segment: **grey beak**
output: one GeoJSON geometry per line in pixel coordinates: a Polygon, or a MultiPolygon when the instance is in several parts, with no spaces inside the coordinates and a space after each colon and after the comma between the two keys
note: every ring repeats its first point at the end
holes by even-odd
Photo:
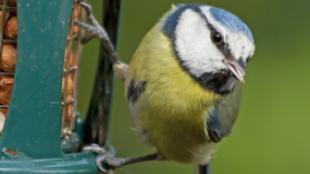
{"type": "Polygon", "coordinates": [[[245,71],[243,67],[238,63],[236,59],[230,59],[226,61],[226,63],[228,67],[228,68],[235,77],[235,78],[239,80],[240,82],[245,83],[244,77],[245,75],[245,71]]]}

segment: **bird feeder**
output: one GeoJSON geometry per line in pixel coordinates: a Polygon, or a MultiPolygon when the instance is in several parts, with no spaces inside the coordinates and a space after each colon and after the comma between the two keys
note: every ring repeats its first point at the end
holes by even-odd
{"type": "MultiPolygon", "coordinates": [[[[83,20],[84,13],[81,6],[77,5],[78,1],[68,0],[55,0],[49,1],[41,0],[11,0],[0,0],[0,49],[0,123],[5,123],[1,132],[0,145],[0,173],[11,174],[36,174],[40,173],[53,174],[93,174],[98,173],[95,156],[91,153],[78,151],[84,139],[80,133],[82,127],[81,118],[76,109],[80,58],[81,58],[81,39],[83,34],[78,26],[74,25],[74,20],[83,20]]],[[[99,66],[103,69],[99,73],[110,71],[107,64],[99,66]]],[[[97,106],[93,106],[88,115],[96,114],[97,106]]],[[[98,99],[93,99],[93,105],[98,104],[98,99]]],[[[90,115],[86,120],[94,120],[90,115]]],[[[105,88],[110,88],[105,83],[105,88]]],[[[110,100],[107,96],[104,100],[110,100]]],[[[108,81],[112,80],[111,76],[108,81]]],[[[100,83],[100,79],[96,81],[100,83]]]]}

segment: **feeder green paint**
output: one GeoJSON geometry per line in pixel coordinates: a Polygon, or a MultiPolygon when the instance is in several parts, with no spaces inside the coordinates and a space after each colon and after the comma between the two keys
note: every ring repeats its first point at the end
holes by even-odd
{"type": "Polygon", "coordinates": [[[63,68],[64,50],[66,42],[66,36],[68,29],[69,17],[71,13],[72,4],[72,0],[55,0],[51,1],[41,0],[20,0],[17,7],[18,15],[18,55],[12,99],[10,105],[8,118],[5,125],[1,145],[2,148],[6,147],[23,153],[34,158],[59,157],[63,155],[60,145],[61,107],[61,83],[63,72],[63,68]]]}
{"type": "Polygon", "coordinates": [[[9,160],[0,160],[0,174],[57,174],[97,174],[97,168],[95,159],[93,155],[89,153],[82,153],[78,154],[65,155],[64,157],[60,158],[36,159],[31,159],[9,160]]]}
{"type": "Polygon", "coordinates": [[[0,174],[74,174],[98,174],[95,157],[92,153],[78,153],[65,155],[61,148],[61,82],[63,74],[63,69],[64,51],[66,43],[66,39],[73,2],[72,0],[54,0],[50,1],[42,0],[19,0],[17,9],[18,13],[18,48],[17,63],[13,93],[10,104],[8,116],[1,139],[0,150],[0,174]]]}

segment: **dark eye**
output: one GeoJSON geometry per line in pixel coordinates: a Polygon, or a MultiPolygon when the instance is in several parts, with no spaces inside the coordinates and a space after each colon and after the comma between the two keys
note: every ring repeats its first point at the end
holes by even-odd
{"type": "Polygon", "coordinates": [[[215,31],[214,31],[212,32],[211,33],[211,38],[212,40],[215,44],[219,44],[223,42],[223,38],[221,34],[219,32],[215,31]]]}

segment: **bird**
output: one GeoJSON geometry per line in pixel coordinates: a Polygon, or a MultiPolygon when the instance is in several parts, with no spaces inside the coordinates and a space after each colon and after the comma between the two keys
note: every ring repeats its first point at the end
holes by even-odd
{"type": "Polygon", "coordinates": [[[200,4],[180,4],[172,7],[146,35],[141,42],[132,59],[125,80],[125,93],[133,120],[133,129],[145,143],[154,147],[161,158],[183,163],[189,163],[208,164],[212,158],[216,148],[216,144],[226,136],[230,134],[238,114],[242,87],[244,83],[245,72],[247,64],[254,54],[255,48],[253,35],[248,26],[237,16],[221,8],[200,4]]]}
{"type": "MultiPolygon", "coordinates": [[[[83,28],[98,35],[104,42],[104,46],[110,54],[115,74],[125,81],[125,95],[132,118],[134,132],[139,136],[144,143],[151,146],[155,149],[155,153],[139,157],[125,158],[118,158],[105,154],[97,159],[97,164],[106,164],[113,169],[134,163],[152,160],[169,160],[181,163],[192,163],[201,165],[199,173],[207,173],[208,166],[214,155],[217,145],[222,139],[230,134],[237,118],[240,106],[242,87],[245,82],[246,69],[255,52],[255,46],[253,34],[249,28],[239,17],[224,9],[204,4],[177,4],[172,7],[150,30],[142,40],[128,65],[120,60],[105,30],[99,25],[94,16],[90,17],[94,25],[90,26],[81,22],[77,23],[83,28]]],[[[88,148],[96,151],[97,146],[88,148]]],[[[101,165],[102,171],[106,165],[101,165]]]]}

